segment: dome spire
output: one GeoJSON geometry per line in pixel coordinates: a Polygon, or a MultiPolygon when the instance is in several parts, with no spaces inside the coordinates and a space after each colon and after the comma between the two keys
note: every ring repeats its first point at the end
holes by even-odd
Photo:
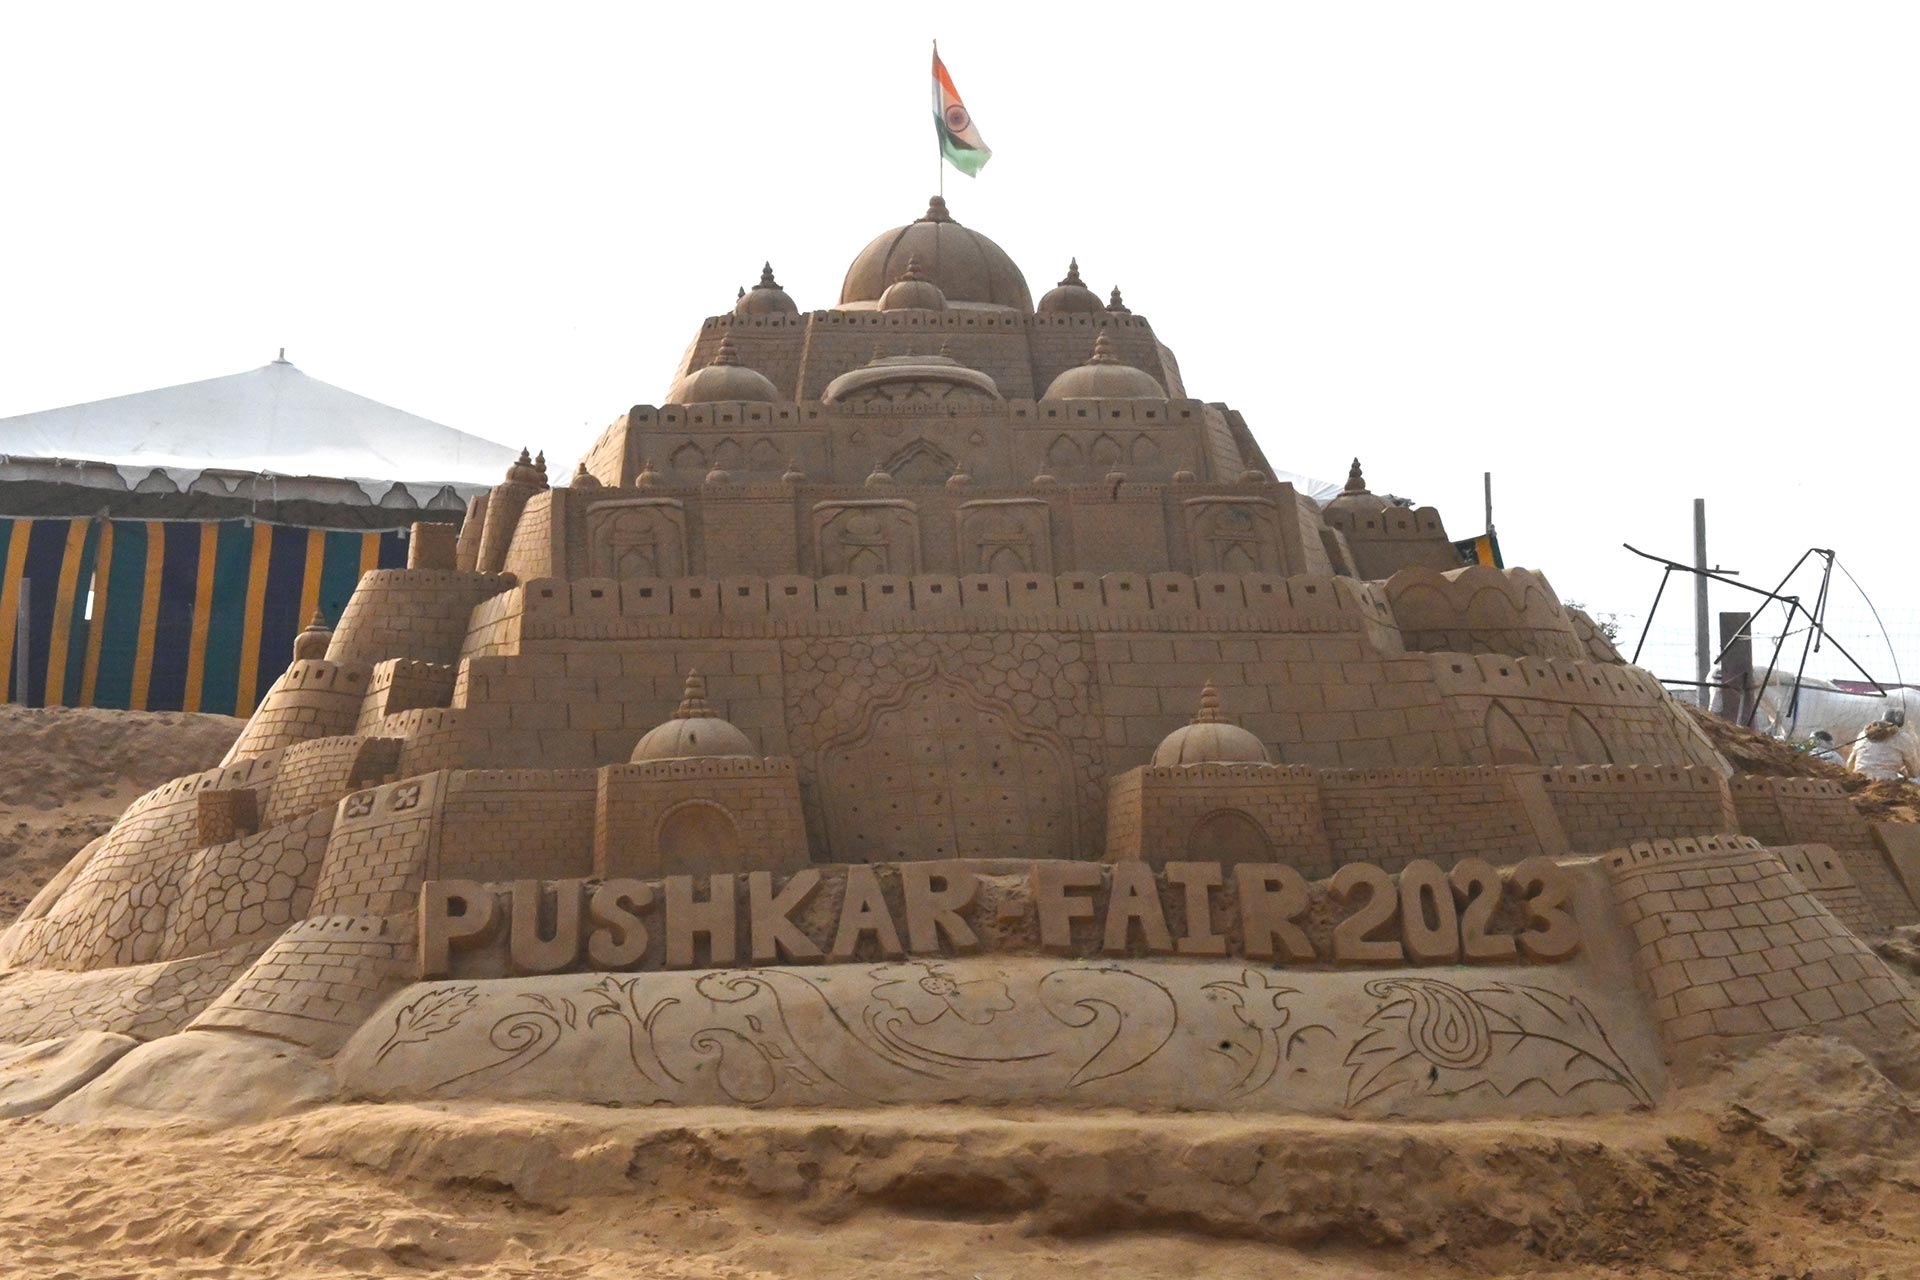
{"type": "Polygon", "coordinates": [[[1204,683],[1198,708],[1191,722],[1193,724],[1209,724],[1226,722],[1220,711],[1220,702],[1218,691],[1210,679],[1204,683]]]}
{"type": "Polygon", "coordinates": [[[1123,364],[1108,334],[1104,328],[1097,335],[1092,353],[1087,362],[1089,364],[1123,364]]]}
{"type": "Polygon", "coordinates": [[[723,337],[714,355],[710,361],[709,367],[716,366],[736,366],[740,363],[737,350],[733,342],[731,334],[727,333],[723,337]]]}
{"type": "Polygon", "coordinates": [[[917,254],[910,254],[904,273],[900,276],[900,281],[920,281],[926,279],[920,270],[920,260],[917,254]]]}
{"type": "Polygon", "coordinates": [[[1346,483],[1343,491],[1350,493],[1364,493],[1368,492],[1364,478],[1360,459],[1355,457],[1352,461],[1346,483]]]}
{"type": "Polygon", "coordinates": [[[936,195],[930,198],[928,210],[919,221],[926,222],[952,222],[944,197],[940,195],[936,195]]]}
{"type": "Polygon", "coordinates": [[[1058,286],[1071,286],[1084,287],[1079,271],[1076,257],[1070,259],[1069,269],[1065,277],[1058,282],[1058,286]]]}
{"type": "Polygon", "coordinates": [[[1125,306],[1120,288],[1116,285],[1111,291],[1110,300],[1106,309],[1110,312],[1118,314],[1131,314],[1130,310],[1125,306]]]}
{"type": "Polygon", "coordinates": [[[682,699],[674,715],[674,719],[686,719],[712,717],[712,710],[706,700],[706,683],[704,677],[695,669],[690,668],[685,680],[682,699]]]}
{"type": "Polygon", "coordinates": [[[763,268],[757,288],[777,289],[781,287],[775,279],[771,268],[770,261],[763,262],[763,268]]]}

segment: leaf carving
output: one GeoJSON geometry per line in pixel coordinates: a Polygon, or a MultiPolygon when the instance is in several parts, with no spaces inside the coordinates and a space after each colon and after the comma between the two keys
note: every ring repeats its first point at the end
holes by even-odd
{"type": "Polygon", "coordinates": [[[1626,1089],[1642,1105],[1652,1106],[1652,1100],[1588,1006],[1576,996],[1530,985],[1497,983],[1473,992],[1484,1011],[1511,1026],[1495,1032],[1502,1038],[1510,1034],[1554,1046],[1565,1084],[1554,1091],[1562,1094],[1587,1082],[1608,1082],[1626,1089]]]}
{"type": "Polygon", "coordinates": [[[394,1029],[375,1056],[376,1064],[401,1045],[423,1042],[435,1035],[451,1030],[477,1002],[476,988],[466,986],[432,989],[399,1010],[395,1016],[394,1029]]]}

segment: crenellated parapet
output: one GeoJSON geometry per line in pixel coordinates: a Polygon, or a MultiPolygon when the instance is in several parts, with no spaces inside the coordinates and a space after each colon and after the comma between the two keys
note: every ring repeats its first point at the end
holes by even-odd
{"type": "Polygon", "coordinates": [[[1571,617],[1543,575],[1530,570],[1477,565],[1443,571],[1422,567],[1402,569],[1383,585],[1394,618],[1409,649],[1580,660],[1592,658],[1590,647],[1578,636],[1571,617]]]}

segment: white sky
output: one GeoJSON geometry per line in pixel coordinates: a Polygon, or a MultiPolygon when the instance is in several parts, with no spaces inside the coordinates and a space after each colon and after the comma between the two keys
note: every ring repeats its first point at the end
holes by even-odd
{"type": "MultiPolygon", "coordinates": [[[[928,111],[927,40],[933,34],[996,157],[978,180],[948,174],[953,213],[1009,249],[1039,296],[1076,253],[1092,286],[1118,285],[1179,355],[1190,393],[1242,409],[1277,467],[1338,479],[1357,452],[1374,486],[1438,505],[1456,537],[1480,526],[1480,472],[1491,469],[1507,561],[1546,569],[1561,593],[1638,625],[1659,574],[1617,544],[1690,556],[1690,499],[1708,498],[1713,558],[1770,584],[1810,542],[1835,547],[1900,636],[1907,679],[1920,679],[1920,599],[1915,592],[1916,329],[1920,329],[1919,6],[1540,2],[1504,4],[812,5],[9,5],[0,55],[0,417],[261,365],[281,346],[311,375],[450,425],[571,461],[629,403],[658,401],[700,317],[722,310],[767,257],[803,309],[832,305],[846,264],[870,237],[923,211],[937,162],[928,111]]],[[[1690,600],[1676,581],[1647,659],[1662,675],[1690,676],[1690,600]]],[[[1884,677],[1891,667],[1850,586],[1834,601],[1844,640],[1884,677]]]]}

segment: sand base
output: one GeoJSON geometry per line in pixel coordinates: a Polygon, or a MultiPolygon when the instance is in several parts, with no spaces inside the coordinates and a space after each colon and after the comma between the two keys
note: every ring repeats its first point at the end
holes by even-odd
{"type": "Polygon", "coordinates": [[[1901,1276],[1920,1268],[1920,1103],[1849,1047],[1805,1037],[1786,1042],[1686,1090],[1661,1112],[1539,1122],[1384,1125],[1309,1119],[1036,1115],[938,1108],[916,1113],[435,1105],[333,1106],[216,1136],[0,1121],[0,1250],[9,1277],[451,1275],[478,1277],[748,1277],[1305,1276],[1901,1276]]]}

